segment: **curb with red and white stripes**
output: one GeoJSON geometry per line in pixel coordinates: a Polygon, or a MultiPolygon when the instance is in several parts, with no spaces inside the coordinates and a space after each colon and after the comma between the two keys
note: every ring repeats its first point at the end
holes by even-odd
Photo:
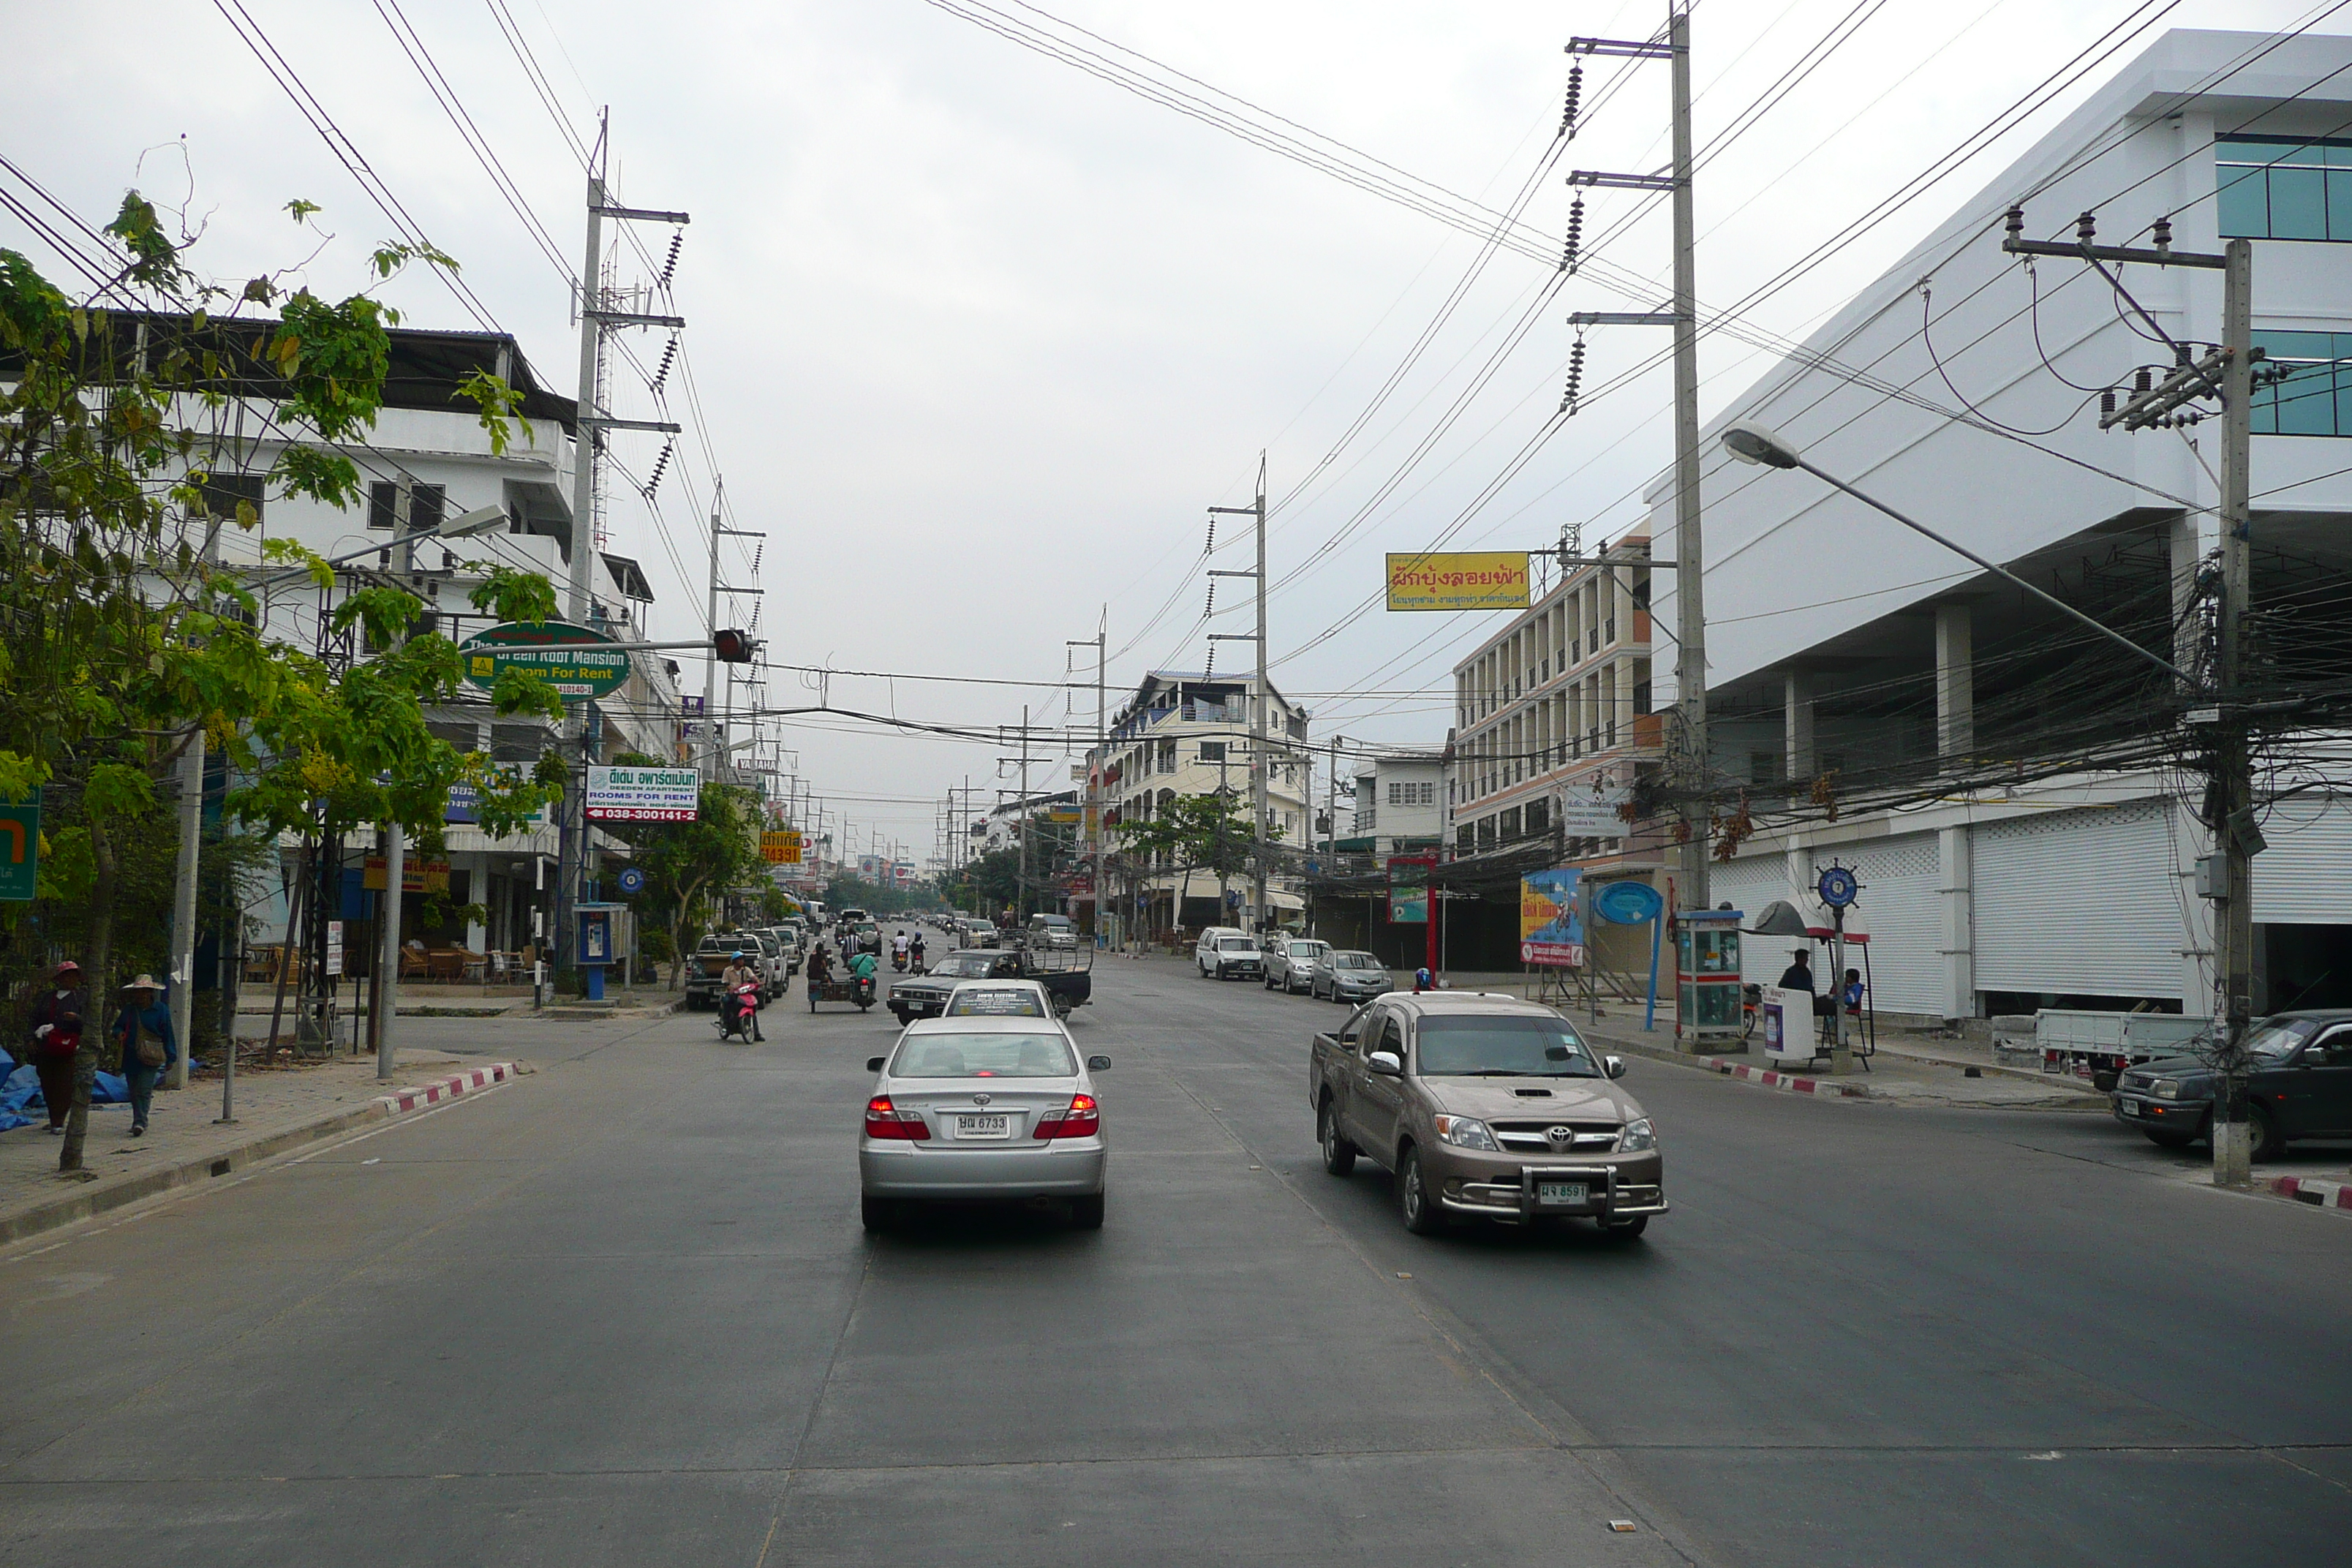
{"type": "Polygon", "coordinates": [[[1825,1098],[1868,1098],[1866,1086],[1816,1079],[1718,1058],[1702,1058],[1703,1066],[1718,1073],[1748,1080],[1765,1087],[1790,1092],[1811,1094],[1825,1098]]]}
{"type": "Polygon", "coordinates": [[[2276,1194],[2315,1206],[2352,1210],[2352,1184],[2293,1176],[2276,1176],[2261,1179],[2257,1184],[2276,1194]]]}
{"type": "Polygon", "coordinates": [[[500,1062],[437,1079],[414,1087],[399,1089],[377,1099],[376,1104],[383,1106],[385,1115],[397,1115],[456,1099],[469,1092],[477,1092],[513,1079],[519,1071],[513,1062],[500,1062]]]}

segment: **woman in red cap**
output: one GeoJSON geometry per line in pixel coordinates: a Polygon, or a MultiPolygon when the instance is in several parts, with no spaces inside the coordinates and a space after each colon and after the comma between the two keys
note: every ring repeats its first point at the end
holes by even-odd
{"type": "Polygon", "coordinates": [[[74,1094],[75,1057],[80,1044],[86,1004],[80,991],[80,967],[70,959],[59,964],[54,973],[52,991],[42,995],[34,1005],[31,1022],[31,1051],[48,1118],[48,1133],[62,1135],[74,1094]]]}

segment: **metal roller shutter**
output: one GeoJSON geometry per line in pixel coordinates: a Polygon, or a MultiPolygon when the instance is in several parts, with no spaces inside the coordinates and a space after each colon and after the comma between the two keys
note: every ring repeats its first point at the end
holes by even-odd
{"type": "MultiPolygon", "coordinates": [[[[1727,901],[1744,915],[1744,923],[1752,923],[1768,902],[1790,897],[1786,882],[1784,856],[1778,852],[1714,865],[1709,871],[1711,899],[1718,906],[1727,901]]],[[[1788,963],[1787,949],[1795,944],[1790,941],[1743,933],[1741,949],[1743,979],[1747,984],[1772,984],[1788,963]]]]}
{"type": "MultiPolygon", "coordinates": [[[[1874,1005],[1883,1010],[1940,1016],[1945,1012],[1942,978],[1944,935],[1937,841],[1933,832],[1845,846],[1816,855],[1825,866],[1832,855],[1853,870],[1864,888],[1855,904],[1868,929],[1874,1005]]],[[[1864,967],[1858,954],[1849,959],[1849,967],[1864,967]]]]}
{"type": "Polygon", "coordinates": [[[2270,847],[2253,859],[2252,876],[2254,921],[2264,923],[2352,924],[2352,797],[2316,795],[2292,796],[2269,807],[2261,826],[2270,847]]]}
{"type": "Polygon", "coordinates": [[[2113,808],[2062,811],[1977,826],[1972,832],[1975,977],[1980,991],[2180,998],[2187,922],[2183,901],[2189,894],[2176,873],[2167,800],[2150,799],[2113,808]]]}

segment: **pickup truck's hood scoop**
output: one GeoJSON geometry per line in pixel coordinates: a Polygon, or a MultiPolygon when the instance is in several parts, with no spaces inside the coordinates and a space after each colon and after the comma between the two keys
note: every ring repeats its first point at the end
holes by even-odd
{"type": "Polygon", "coordinates": [[[1444,1112],[1481,1118],[1540,1116],[1617,1121],[1640,1113],[1626,1110],[1619,1095],[1606,1079],[1423,1079],[1423,1087],[1444,1112]],[[1530,1096],[1528,1090],[1549,1091],[1530,1096]]]}

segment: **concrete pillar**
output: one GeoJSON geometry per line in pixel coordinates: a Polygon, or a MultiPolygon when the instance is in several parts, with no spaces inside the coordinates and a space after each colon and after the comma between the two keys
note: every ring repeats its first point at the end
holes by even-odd
{"type": "Polygon", "coordinates": [[[1939,892],[1942,905],[1942,936],[1941,1012],[1948,1021],[1975,1016],[1978,1011],[1973,973],[1972,854],[1971,829],[1965,824],[1938,829],[1939,892]]]}
{"type": "Polygon", "coordinates": [[[1784,675],[1784,772],[1790,782],[1809,781],[1816,775],[1816,758],[1812,678],[1809,671],[1791,669],[1784,675]]]}
{"type": "Polygon", "coordinates": [[[1974,750],[1971,606],[1966,602],[1938,604],[1936,607],[1936,693],[1938,754],[1948,760],[1963,760],[1974,750]]]}

